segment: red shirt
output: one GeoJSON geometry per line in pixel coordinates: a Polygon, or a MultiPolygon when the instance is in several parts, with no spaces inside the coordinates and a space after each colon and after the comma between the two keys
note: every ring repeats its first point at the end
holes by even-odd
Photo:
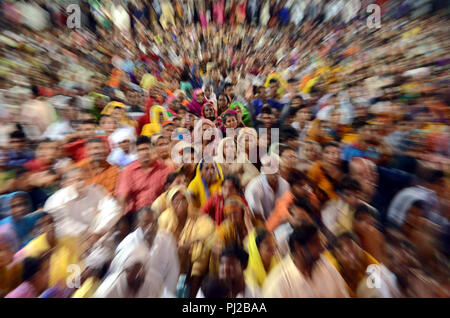
{"type": "Polygon", "coordinates": [[[125,214],[134,213],[145,206],[150,206],[157,197],[161,194],[168,175],[174,170],[159,160],[156,160],[152,167],[147,171],[142,168],[139,159],[129,165],[121,172],[116,190],[116,196],[127,197],[126,203],[125,214]]]}
{"type": "Polygon", "coordinates": [[[42,161],[42,160],[38,158],[35,158],[28,161],[24,164],[25,169],[30,172],[35,173],[44,171],[50,168],[51,167],[42,161]]]}

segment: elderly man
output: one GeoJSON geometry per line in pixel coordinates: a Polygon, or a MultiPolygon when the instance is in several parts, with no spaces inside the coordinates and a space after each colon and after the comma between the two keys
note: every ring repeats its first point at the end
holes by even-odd
{"type": "Polygon", "coordinates": [[[59,237],[76,237],[85,239],[84,235],[92,235],[99,238],[112,229],[120,217],[120,210],[116,201],[107,192],[104,188],[96,184],[91,185],[87,185],[81,170],[77,168],[73,168],[67,172],[63,177],[63,188],[58,191],[47,200],[44,206],[44,210],[49,212],[55,220],[56,224],[56,235],[59,237]]]}
{"type": "Polygon", "coordinates": [[[98,138],[90,138],[85,144],[87,152],[87,158],[77,163],[75,167],[83,170],[85,180],[87,184],[97,184],[102,186],[111,194],[113,194],[115,190],[118,176],[118,167],[110,165],[107,161],[107,146],[103,140],[98,138]]]}
{"type": "Polygon", "coordinates": [[[147,248],[147,268],[158,272],[162,278],[166,294],[175,298],[176,292],[176,285],[178,281],[180,270],[177,248],[177,244],[171,234],[161,229],[158,230],[157,220],[157,216],[154,211],[147,207],[145,207],[138,212],[138,223],[135,231],[126,236],[122,242],[118,246],[116,250],[115,255],[110,267],[111,272],[115,271],[123,265],[130,253],[133,253],[135,248],[139,246],[143,246],[147,248]]]}

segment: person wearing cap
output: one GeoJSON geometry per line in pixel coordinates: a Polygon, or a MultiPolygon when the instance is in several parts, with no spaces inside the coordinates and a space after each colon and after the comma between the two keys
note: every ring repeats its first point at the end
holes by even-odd
{"type": "Polygon", "coordinates": [[[123,167],[137,160],[137,154],[135,153],[134,146],[135,139],[134,130],[126,128],[119,128],[112,133],[109,137],[109,141],[112,149],[111,153],[108,155],[107,160],[109,164],[114,165],[118,165],[119,167],[123,167]]]}

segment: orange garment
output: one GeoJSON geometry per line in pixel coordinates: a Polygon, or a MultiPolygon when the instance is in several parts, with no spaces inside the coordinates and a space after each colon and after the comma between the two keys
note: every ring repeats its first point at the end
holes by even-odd
{"type": "Polygon", "coordinates": [[[119,171],[117,166],[113,166],[105,161],[102,166],[103,170],[99,174],[98,170],[94,169],[91,163],[91,159],[87,158],[79,162],[74,165],[75,168],[81,168],[83,171],[84,179],[88,185],[93,184],[97,184],[103,186],[110,194],[114,194],[118,177],[119,171]]]}
{"type": "Polygon", "coordinates": [[[332,200],[337,199],[338,196],[337,196],[335,187],[331,181],[326,176],[324,171],[322,167],[323,163],[319,161],[311,165],[309,169],[307,174],[311,181],[328,196],[329,197],[327,198],[332,200]]]}
{"type": "Polygon", "coordinates": [[[266,227],[268,231],[272,232],[281,224],[286,220],[289,214],[289,208],[292,203],[294,199],[294,195],[289,191],[287,191],[276,201],[275,206],[268,219],[266,222],[266,227]]]}
{"type": "Polygon", "coordinates": [[[111,77],[108,83],[108,86],[116,88],[120,88],[119,87],[121,80],[122,74],[125,72],[117,68],[114,68],[112,71],[111,77]]]}

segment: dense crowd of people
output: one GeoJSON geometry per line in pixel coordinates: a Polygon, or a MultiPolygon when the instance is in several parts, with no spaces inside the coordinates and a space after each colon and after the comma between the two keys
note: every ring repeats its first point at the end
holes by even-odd
{"type": "Polygon", "coordinates": [[[334,297],[384,298],[449,296],[449,89],[449,8],[440,1],[243,0],[63,1],[29,1],[1,0],[0,9],[0,297],[11,298],[277,298],[334,297]],[[68,4],[78,3],[78,10],[66,10],[68,4]],[[370,3],[380,12],[366,10],[370,3]]]}

